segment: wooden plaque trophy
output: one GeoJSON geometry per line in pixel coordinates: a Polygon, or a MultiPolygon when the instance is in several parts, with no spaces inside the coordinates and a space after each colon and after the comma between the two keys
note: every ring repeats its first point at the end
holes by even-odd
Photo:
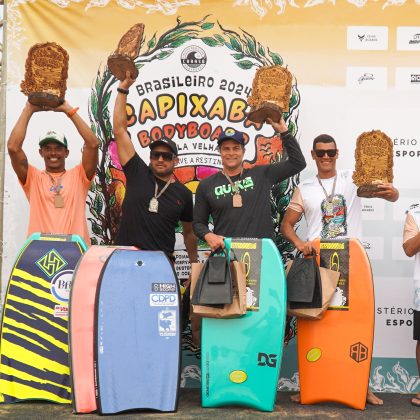
{"type": "Polygon", "coordinates": [[[107,65],[112,74],[119,80],[124,80],[126,77],[126,72],[129,71],[133,79],[137,78],[138,74],[138,70],[134,62],[134,60],[139,54],[144,31],[144,23],[138,23],[129,29],[120,40],[116,51],[108,57],[107,65]]]}
{"type": "Polygon", "coordinates": [[[258,69],[255,74],[252,86],[252,93],[248,100],[251,110],[247,115],[248,120],[258,123],[264,123],[267,118],[271,118],[274,121],[279,122],[283,112],[288,112],[291,93],[293,75],[287,69],[279,65],[272,66],[265,66],[258,69]]]}
{"type": "Polygon", "coordinates": [[[68,74],[68,65],[69,57],[67,51],[57,44],[53,42],[34,44],[29,50],[25,65],[25,77],[20,86],[23,93],[28,96],[28,101],[36,106],[57,107],[63,103],[67,85],[66,85],[68,74]]]}
{"type": "Polygon", "coordinates": [[[393,179],[393,145],[392,141],[386,134],[379,130],[374,130],[362,133],[357,139],[355,155],[355,170],[353,173],[353,182],[358,186],[357,195],[360,197],[370,198],[374,197],[376,192],[379,191],[378,184],[387,183],[392,183],[393,179]]]}

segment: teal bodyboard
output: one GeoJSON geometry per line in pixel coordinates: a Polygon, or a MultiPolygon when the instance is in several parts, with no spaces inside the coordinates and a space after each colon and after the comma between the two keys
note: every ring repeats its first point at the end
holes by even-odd
{"type": "Polygon", "coordinates": [[[202,407],[216,407],[230,405],[248,406],[263,411],[273,411],[275,403],[282,356],[287,305],[286,286],[286,279],[282,259],[272,239],[225,239],[226,248],[233,250],[238,260],[245,262],[247,269],[247,304],[254,310],[248,310],[246,314],[238,318],[227,319],[203,318],[202,327],[201,367],[202,371],[202,407]]]}

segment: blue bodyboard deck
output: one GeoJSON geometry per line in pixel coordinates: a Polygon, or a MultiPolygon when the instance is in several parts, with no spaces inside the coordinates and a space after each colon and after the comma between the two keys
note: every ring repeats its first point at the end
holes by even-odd
{"type": "Polygon", "coordinates": [[[69,404],[71,400],[71,392],[68,355],[68,301],[73,273],[80,256],[87,249],[83,239],[75,235],[50,235],[35,233],[27,240],[21,250],[12,271],[8,286],[3,313],[0,344],[0,397],[2,402],[9,403],[37,399],[69,404]]]}
{"type": "Polygon", "coordinates": [[[278,250],[270,239],[233,239],[225,239],[226,247],[233,250],[238,260],[245,262],[247,269],[247,304],[250,309],[241,318],[225,319],[203,318],[202,329],[202,407],[216,407],[230,405],[248,406],[263,411],[270,411],[274,409],[283,348],[283,342],[286,314],[286,285],[283,264],[278,250]]]}
{"type": "Polygon", "coordinates": [[[104,266],[97,292],[96,308],[95,349],[95,374],[97,393],[98,409],[103,414],[110,414],[128,410],[141,409],[149,409],[169,412],[177,410],[180,375],[180,300],[179,287],[172,264],[162,251],[115,250],[104,266]]]}

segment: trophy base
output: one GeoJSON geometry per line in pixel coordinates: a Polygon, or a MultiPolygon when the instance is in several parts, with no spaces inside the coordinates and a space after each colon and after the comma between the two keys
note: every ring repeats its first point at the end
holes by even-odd
{"type": "Polygon", "coordinates": [[[380,184],[365,184],[358,187],[357,192],[357,196],[364,198],[371,198],[376,197],[376,193],[382,190],[377,186],[380,184]]]}
{"type": "Polygon", "coordinates": [[[36,92],[38,93],[32,93],[28,95],[28,101],[32,104],[37,106],[44,107],[54,108],[60,105],[64,102],[64,98],[61,98],[55,95],[48,93],[40,92],[36,92]]]}
{"type": "Polygon", "coordinates": [[[111,73],[120,81],[125,80],[126,76],[126,72],[129,71],[132,79],[136,79],[139,73],[139,72],[133,60],[129,57],[124,55],[118,54],[114,54],[109,56],[107,62],[108,67],[111,73]]]}
{"type": "Polygon", "coordinates": [[[277,105],[273,103],[264,101],[257,109],[252,109],[248,114],[247,112],[246,118],[251,121],[257,123],[264,123],[268,117],[275,122],[280,122],[282,115],[282,109],[277,105]]]}

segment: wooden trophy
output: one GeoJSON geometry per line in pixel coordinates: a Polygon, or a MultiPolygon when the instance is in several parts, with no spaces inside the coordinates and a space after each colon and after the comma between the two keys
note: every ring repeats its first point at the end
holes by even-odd
{"type": "Polygon", "coordinates": [[[271,118],[274,122],[279,122],[283,112],[288,112],[292,85],[292,74],[285,68],[279,65],[265,66],[257,69],[252,86],[252,95],[247,99],[251,109],[246,118],[257,123],[264,123],[267,118],[271,118]]]}
{"type": "Polygon", "coordinates": [[[38,106],[54,108],[60,105],[64,102],[64,98],[67,86],[66,84],[68,75],[68,65],[69,57],[67,51],[57,44],[53,42],[34,44],[29,50],[25,65],[25,77],[20,86],[23,93],[28,96],[28,101],[33,104],[38,106]]]}
{"type": "Polygon", "coordinates": [[[353,182],[358,186],[357,195],[360,197],[370,198],[374,197],[376,192],[380,191],[377,184],[392,183],[393,179],[393,144],[391,139],[384,133],[379,130],[373,130],[371,131],[362,133],[357,139],[355,155],[355,170],[353,173],[353,182]]]}
{"type": "Polygon", "coordinates": [[[124,80],[126,77],[126,72],[130,70],[131,78],[136,79],[138,75],[138,70],[134,62],[134,60],[139,54],[144,31],[144,23],[138,23],[129,29],[120,40],[116,51],[108,57],[107,64],[110,71],[118,80],[124,80]]]}

